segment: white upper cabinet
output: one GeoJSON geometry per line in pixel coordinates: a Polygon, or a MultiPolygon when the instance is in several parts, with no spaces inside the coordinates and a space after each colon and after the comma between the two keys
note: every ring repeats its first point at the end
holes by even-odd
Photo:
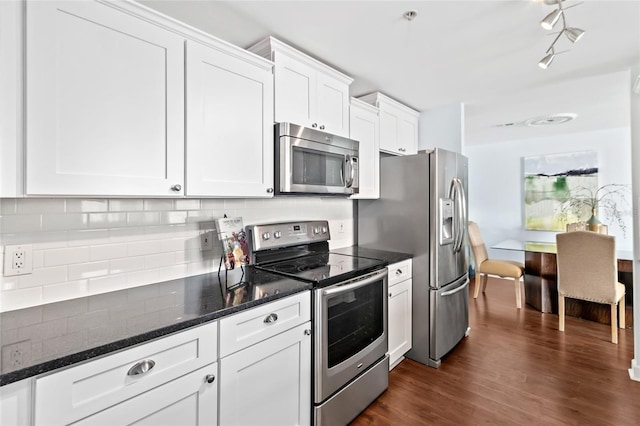
{"type": "Polygon", "coordinates": [[[392,99],[381,93],[377,92],[358,98],[379,108],[380,126],[380,150],[391,154],[402,155],[417,154],[418,140],[418,130],[419,112],[412,109],[392,99]]]}
{"type": "Polygon", "coordinates": [[[274,122],[290,122],[345,137],[349,137],[349,87],[353,79],[341,73],[272,37],[269,37],[248,49],[275,62],[275,107],[274,122]]]}
{"type": "Polygon", "coordinates": [[[379,146],[379,122],[378,109],[357,99],[352,98],[350,108],[350,138],[359,141],[359,193],[352,196],[353,199],[375,199],[379,198],[379,163],[380,159],[379,146]]]}
{"type": "Polygon", "coordinates": [[[184,174],[184,37],[105,4],[85,1],[55,2],[27,2],[26,22],[26,193],[30,195],[48,194],[57,195],[170,196],[183,194],[184,174]]]}
{"type": "Polygon", "coordinates": [[[247,54],[242,57],[194,42],[188,42],[186,61],[186,103],[187,109],[186,192],[187,196],[268,197],[273,195],[273,99],[272,63],[254,55],[247,54]]]}

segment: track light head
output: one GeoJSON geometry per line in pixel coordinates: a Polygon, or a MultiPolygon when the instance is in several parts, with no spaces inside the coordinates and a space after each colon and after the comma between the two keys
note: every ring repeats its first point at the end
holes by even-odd
{"type": "Polygon", "coordinates": [[[554,60],[556,55],[554,51],[552,49],[552,51],[543,58],[542,58],[538,64],[540,68],[545,69],[547,69],[553,61],[554,60]]]}
{"type": "Polygon", "coordinates": [[[575,43],[580,40],[582,36],[583,36],[585,31],[581,29],[577,28],[570,27],[564,29],[564,32],[568,39],[573,43],[575,43]]]}
{"type": "Polygon", "coordinates": [[[540,23],[541,27],[546,30],[551,30],[555,25],[562,14],[563,13],[561,9],[555,9],[555,10],[548,14],[540,23]]]}

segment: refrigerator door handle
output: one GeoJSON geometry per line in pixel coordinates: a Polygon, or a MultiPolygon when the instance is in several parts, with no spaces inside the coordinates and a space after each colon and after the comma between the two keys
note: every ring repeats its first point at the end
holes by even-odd
{"type": "Polygon", "coordinates": [[[467,221],[466,204],[466,196],[464,192],[464,188],[462,182],[459,178],[455,178],[458,190],[459,204],[459,213],[458,236],[459,238],[457,250],[455,251],[459,252],[462,249],[464,241],[466,225],[467,221]]]}
{"type": "Polygon", "coordinates": [[[469,283],[468,279],[463,285],[457,288],[456,289],[441,293],[441,297],[449,296],[450,295],[455,294],[463,290],[468,287],[469,283]]]}
{"type": "Polygon", "coordinates": [[[464,232],[463,228],[464,220],[464,214],[465,214],[463,205],[464,203],[463,199],[464,195],[462,191],[460,180],[457,178],[452,178],[452,189],[455,213],[454,218],[455,216],[456,221],[454,226],[455,230],[454,246],[453,249],[456,253],[460,251],[462,247],[464,232]]]}

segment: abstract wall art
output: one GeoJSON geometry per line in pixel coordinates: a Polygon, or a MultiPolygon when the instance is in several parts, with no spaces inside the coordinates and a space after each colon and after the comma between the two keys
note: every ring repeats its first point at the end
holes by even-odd
{"type": "Polygon", "coordinates": [[[598,177],[597,152],[593,151],[580,152],[535,156],[523,158],[524,184],[524,216],[525,228],[531,230],[558,231],[564,231],[567,224],[579,219],[572,213],[563,209],[566,200],[570,199],[572,193],[581,192],[587,190],[595,192],[598,188],[598,177]]]}

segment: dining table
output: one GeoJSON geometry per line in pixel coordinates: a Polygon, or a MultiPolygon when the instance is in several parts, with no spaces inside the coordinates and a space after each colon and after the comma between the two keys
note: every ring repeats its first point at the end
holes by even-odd
{"type": "MultiPolygon", "coordinates": [[[[543,241],[531,241],[515,239],[509,239],[490,246],[494,249],[523,252],[525,264],[524,284],[525,296],[525,303],[541,312],[557,314],[558,310],[556,243],[543,241]]],[[[633,285],[633,252],[629,250],[616,250],[618,273],[618,281],[625,285],[625,304],[627,315],[627,324],[632,325],[633,285]]],[[[610,306],[576,299],[566,299],[566,315],[577,317],[610,325],[610,306]]]]}

